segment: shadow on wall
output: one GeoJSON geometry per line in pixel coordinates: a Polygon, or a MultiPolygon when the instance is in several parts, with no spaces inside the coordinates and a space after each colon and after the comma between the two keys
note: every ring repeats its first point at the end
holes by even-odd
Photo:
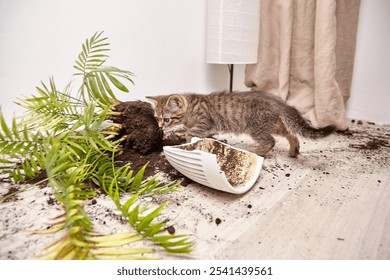
{"type": "Polygon", "coordinates": [[[218,91],[228,90],[229,74],[228,70],[227,65],[223,64],[207,64],[205,73],[207,82],[209,85],[209,87],[214,89],[218,91]]]}
{"type": "MultiPolygon", "coordinates": [[[[210,87],[215,89],[215,91],[220,91],[229,90],[229,83],[230,79],[229,72],[227,64],[207,64],[206,68],[205,75],[207,75],[206,79],[210,87]]],[[[244,85],[245,78],[245,69],[246,65],[234,65],[233,91],[244,91],[251,90],[244,85]]]]}

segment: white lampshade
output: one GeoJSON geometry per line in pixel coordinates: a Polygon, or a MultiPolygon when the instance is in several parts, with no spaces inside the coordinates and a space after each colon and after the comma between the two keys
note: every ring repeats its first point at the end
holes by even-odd
{"type": "Polygon", "coordinates": [[[221,64],[249,64],[257,62],[258,48],[259,28],[260,0],[208,0],[207,13],[207,62],[221,64]]]}

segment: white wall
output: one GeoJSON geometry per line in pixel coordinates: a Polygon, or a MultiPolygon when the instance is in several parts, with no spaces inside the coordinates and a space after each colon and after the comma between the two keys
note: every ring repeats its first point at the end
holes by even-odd
{"type": "Polygon", "coordinates": [[[362,0],[361,3],[355,60],[354,72],[350,99],[348,103],[348,116],[351,118],[367,120],[385,124],[390,124],[390,1],[386,0],[362,0]]]}
{"type": "MultiPolygon", "coordinates": [[[[50,76],[53,76],[59,88],[63,88],[72,78],[74,61],[81,49],[81,44],[96,31],[104,31],[111,44],[109,64],[131,71],[135,74],[135,85],[131,89],[131,94],[127,95],[121,94],[117,96],[122,100],[143,99],[144,96],[180,92],[206,92],[228,89],[228,73],[227,66],[205,64],[206,0],[193,1],[189,0],[82,0],[0,0],[0,93],[2,110],[10,118],[14,111],[19,112],[13,102],[20,94],[28,95],[35,92],[35,87],[42,81],[47,82],[50,76]]],[[[237,79],[241,77],[241,86],[235,89],[245,89],[243,82],[244,66],[236,66],[237,79]]]]}
{"type": "MultiPolygon", "coordinates": [[[[135,72],[135,83],[129,95],[117,95],[122,100],[143,99],[144,96],[178,92],[196,92],[205,93],[229,88],[227,67],[222,65],[211,65],[205,63],[206,0],[108,0],[0,0],[0,104],[4,113],[10,118],[15,111],[19,115],[18,107],[13,103],[21,94],[28,95],[35,92],[35,86],[53,76],[59,88],[65,87],[66,83],[72,79],[73,63],[81,48],[81,43],[95,32],[103,30],[111,43],[111,58],[107,63],[135,72]]],[[[362,0],[361,6],[355,67],[351,98],[348,104],[348,117],[367,120],[390,124],[390,19],[390,0],[362,0]]],[[[235,70],[235,90],[244,90],[244,65],[236,65],[235,70]]]]}

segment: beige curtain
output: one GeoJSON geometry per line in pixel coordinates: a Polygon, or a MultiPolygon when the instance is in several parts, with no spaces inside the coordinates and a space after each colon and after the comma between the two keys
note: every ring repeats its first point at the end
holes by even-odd
{"type": "Polygon", "coordinates": [[[346,115],[346,102],[349,98],[351,86],[360,0],[260,0],[260,30],[258,63],[246,66],[245,84],[253,89],[267,91],[277,95],[299,110],[314,126],[321,127],[331,124],[336,125],[338,129],[343,130],[347,128],[346,115]]]}

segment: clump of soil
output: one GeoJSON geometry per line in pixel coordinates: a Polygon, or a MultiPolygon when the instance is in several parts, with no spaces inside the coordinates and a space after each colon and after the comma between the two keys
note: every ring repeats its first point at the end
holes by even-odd
{"type": "Polygon", "coordinates": [[[167,176],[166,180],[173,181],[179,180],[186,184],[183,176],[166,161],[162,148],[165,144],[162,139],[162,135],[157,122],[154,116],[154,111],[149,103],[140,101],[129,101],[127,102],[121,102],[115,106],[114,110],[119,113],[109,118],[114,122],[122,125],[122,127],[118,133],[118,139],[123,139],[123,152],[117,158],[117,160],[126,163],[130,163],[132,170],[137,171],[146,164],[148,164],[144,174],[145,178],[153,176],[161,172],[167,176]]]}
{"type": "Polygon", "coordinates": [[[159,128],[154,116],[154,111],[150,104],[142,101],[131,101],[127,102],[121,102],[115,106],[114,110],[122,114],[112,116],[110,119],[117,123],[121,124],[122,128],[119,132],[119,137],[124,137],[124,149],[136,151],[139,154],[143,155],[162,150],[162,140],[159,128]]]}
{"type": "Polygon", "coordinates": [[[175,234],[176,230],[174,226],[170,226],[165,229],[169,232],[168,233],[172,235],[175,234]]]}
{"type": "Polygon", "coordinates": [[[217,141],[211,140],[202,140],[189,145],[185,145],[178,148],[191,151],[194,150],[199,150],[216,155],[217,163],[222,171],[225,173],[226,178],[231,185],[236,188],[243,187],[251,179],[253,175],[256,171],[257,155],[249,152],[239,151],[241,150],[234,149],[217,141]]]}

